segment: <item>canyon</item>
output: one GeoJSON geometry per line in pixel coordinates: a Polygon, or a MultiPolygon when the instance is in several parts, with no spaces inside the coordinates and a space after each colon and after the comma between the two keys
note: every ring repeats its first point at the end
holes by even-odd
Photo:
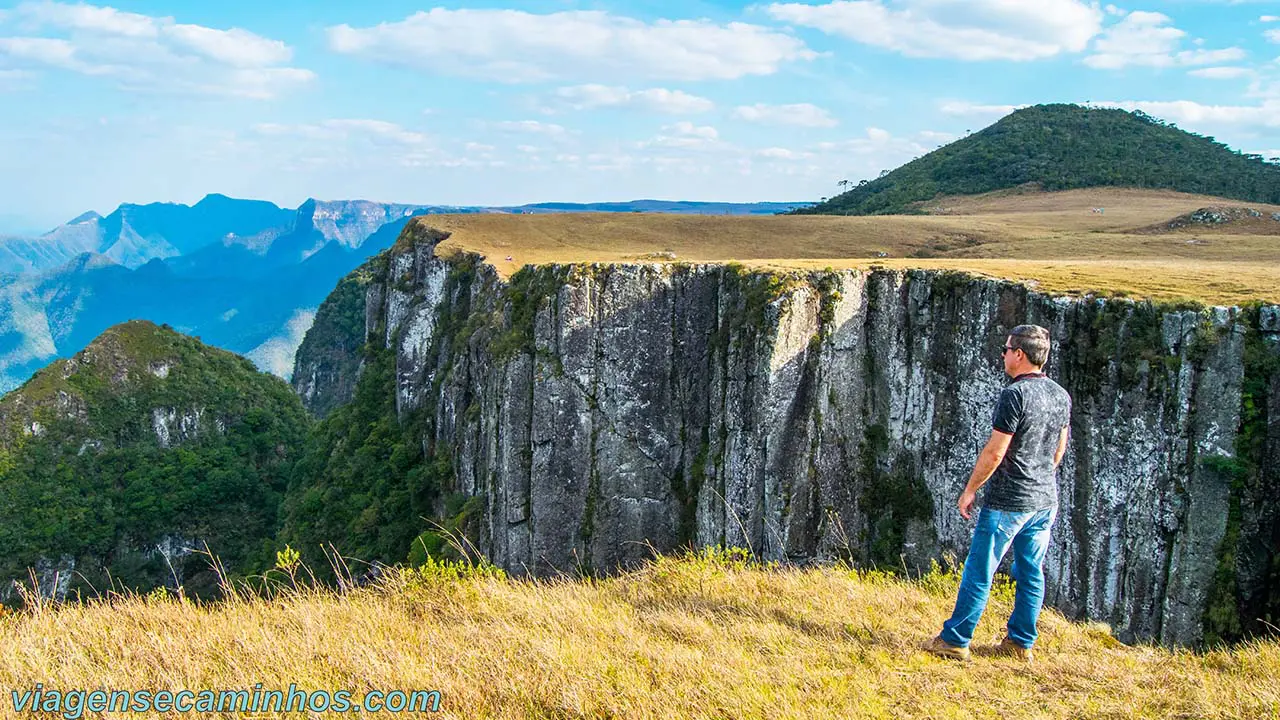
{"type": "Polygon", "coordinates": [[[1048,603],[1072,617],[1107,622],[1120,640],[1184,645],[1258,626],[1276,607],[1280,441],[1280,308],[1266,304],[1226,307],[1160,305],[1121,298],[1051,296],[1015,283],[941,270],[868,269],[762,270],[731,263],[552,263],[526,267],[504,279],[476,253],[436,251],[447,235],[415,219],[394,247],[348,276],[322,306],[298,353],[291,383],[309,409],[320,416],[349,401],[363,382],[383,383],[366,391],[393,394],[396,418],[420,443],[425,459],[449,467],[445,489],[483,503],[469,536],[490,560],[514,573],[611,572],[684,546],[742,546],[763,559],[801,565],[840,560],[912,573],[963,559],[972,527],[953,506],[990,428],[991,411],[1005,380],[997,354],[1010,327],[1027,322],[1049,327],[1055,343],[1046,371],[1074,397],[1070,447],[1060,470],[1059,513],[1046,565],[1048,603]],[[390,353],[393,374],[364,377],[368,364],[390,353]]]}

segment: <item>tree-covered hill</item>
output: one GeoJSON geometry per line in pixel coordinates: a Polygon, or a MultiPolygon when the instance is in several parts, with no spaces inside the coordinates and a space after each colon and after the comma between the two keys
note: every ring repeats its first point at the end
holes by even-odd
{"type": "Polygon", "coordinates": [[[60,570],[72,589],[104,591],[113,584],[144,588],[176,581],[197,594],[215,582],[204,559],[181,548],[207,544],[233,572],[250,569],[273,558],[277,511],[309,422],[301,403],[284,381],[259,371],[246,359],[146,321],[130,321],[108,329],[74,357],[53,363],[0,400],[0,549],[0,582],[26,577],[28,567],[60,570]]]}
{"type": "Polygon", "coordinates": [[[917,159],[877,179],[861,183],[850,190],[813,207],[794,211],[801,214],[871,215],[919,212],[919,203],[941,195],[978,194],[1036,182],[1047,191],[1103,186],[1118,186],[1173,190],[1255,202],[1280,203],[1280,166],[1256,155],[1240,154],[1212,138],[1190,133],[1143,113],[1057,104],[1022,108],[986,128],[917,159]]]}

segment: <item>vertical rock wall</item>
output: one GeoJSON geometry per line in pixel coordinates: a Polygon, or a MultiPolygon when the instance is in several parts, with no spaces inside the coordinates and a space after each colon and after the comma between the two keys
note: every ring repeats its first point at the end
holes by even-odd
{"type": "MultiPolygon", "coordinates": [[[[473,256],[435,257],[439,234],[412,222],[398,245],[362,276],[363,309],[366,339],[397,351],[397,409],[420,419],[424,452],[452,457],[458,491],[483,498],[488,511],[480,545],[494,562],[515,572],[610,570],[689,543],[747,546],[764,558],[804,563],[837,558],[907,568],[927,567],[930,559],[964,557],[972,527],[953,506],[990,428],[991,409],[1005,381],[997,353],[1011,327],[1028,321],[1051,328],[1055,344],[1047,372],[1073,395],[1072,444],[1060,472],[1060,510],[1048,559],[1048,602],[1072,616],[1108,621],[1120,637],[1185,645],[1204,638],[1206,609],[1215,603],[1240,614],[1275,602],[1278,383],[1255,377],[1279,356],[1276,308],[1179,310],[1122,300],[1051,298],[1013,284],[929,271],[752,272],[734,265],[617,264],[528,267],[505,283],[473,256]],[[1246,384],[1268,411],[1241,425],[1246,384]],[[1258,447],[1250,457],[1237,457],[1241,427],[1258,447]]],[[[305,342],[294,373],[296,387],[322,411],[350,396],[359,351],[309,350],[305,342]]],[[[334,333],[323,307],[312,332],[334,333]]]]}

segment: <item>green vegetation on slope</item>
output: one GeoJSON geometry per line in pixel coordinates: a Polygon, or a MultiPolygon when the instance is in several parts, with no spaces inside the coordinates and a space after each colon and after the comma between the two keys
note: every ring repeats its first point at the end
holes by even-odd
{"type": "Polygon", "coordinates": [[[285,523],[282,538],[303,553],[303,557],[322,571],[326,569],[323,549],[331,545],[344,555],[366,561],[403,562],[415,537],[422,531],[441,486],[440,475],[453,472],[447,459],[424,458],[417,424],[411,417],[402,422],[396,413],[395,353],[377,343],[368,343],[363,354],[365,364],[351,401],[338,407],[315,427],[304,447],[284,507],[285,523]]]}
{"type": "Polygon", "coordinates": [[[1261,156],[1240,154],[1211,138],[1193,134],[1142,113],[1057,104],[1029,107],[1015,112],[979,132],[948,145],[814,207],[793,211],[798,214],[868,215],[919,212],[917,204],[942,195],[980,194],[1036,182],[1047,191],[1103,186],[1167,189],[1256,202],[1280,203],[1280,165],[1268,163],[1261,156]]]}
{"type": "Polygon", "coordinates": [[[175,561],[174,571],[154,549],[165,536],[208,545],[234,573],[269,566],[280,498],[289,479],[295,448],[301,444],[309,422],[299,401],[282,380],[257,371],[248,360],[148,322],[133,321],[110,328],[73,359],[55,362],[0,402],[0,578],[21,578],[41,559],[75,558],[77,574],[70,587],[103,592],[112,584],[146,588],[168,582],[175,571],[182,574],[187,593],[208,591],[215,580],[200,556],[175,561]]]}
{"type": "Polygon", "coordinates": [[[354,390],[351,379],[357,377],[360,356],[365,340],[366,288],[377,272],[385,272],[386,252],[377,255],[341,279],[319,307],[314,321],[296,351],[292,383],[295,391],[304,394],[306,408],[317,417],[322,418],[349,398],[354,390]]]}
{"type": "Polygon", "coordinates": [[[1280,447],[1272,418],[1280,393],[1280,356],[1270,347],[1262,331],[1261,305],[1254,304],[1244,308],[1245,342],[1240,424],[1234,458],[1211,458],[1208,469],[1221,473],[1231,490],[1226,530],[1219,549],[1219,564],[1205,614],[1206,641],[1211,644],[1274,632],[1280,620],[1280,500],[1280,475],[1275,466],[1280,447]],[[1252,586],[1252,593],[1243,593],[1241,585],[1252,586]]]}
{"type": "MultiPolygon", "coordinates": [[[[384,317],[345,362],[362,366],[349,402],[337,405],[313,429],[303,449],[283,506],[284,522],[281,539],[298,549],[321,577],[330,575],[324,552],[331,546],[344,556],[368,562],[422,562],[430,555],[449,555],[440,536],[429,528],[434,522],[452,531],[475,514],[476,504],[455,493],[451,449],[435,443],[434,418],[428,411],[398,412],[395,341],[388,348],[383,340],[387,331],[384,317]],[[437,507],[443,506],[444,517],[438,517],[437,507]]],[[[465,343],[474,329],[468,300],[475,275],[475,259],[459,259],[445,283],[444,294],[457,302],[439,315],[428,357],[435,358],[447,343],[465,343]]],[[[383,252],[341,284],[328,311],[321,314],[309,335],[351,338],[363,334],[363,326],[341,308],[358,306],[350,284],[359,272],[375,278],[385,277],[391,252],[383,252]]],[[[453,368],[434,369],[431,397],[439,396],[441,384],[453,368]]],[[[299,358],[310,358],[312,350],[299,350],[299,358]]],[[[451,363],[457,352],[446,355],[451,363]]]]}

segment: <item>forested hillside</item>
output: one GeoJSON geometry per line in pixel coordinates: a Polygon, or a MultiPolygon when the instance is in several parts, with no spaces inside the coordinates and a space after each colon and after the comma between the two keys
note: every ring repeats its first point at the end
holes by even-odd
{"type": "Polygon", "coordinates": [[[26,568],[55,562],[64,582],[91,593],[122,583],[129,588],[181,583],[189,594],[209,590],[215,581],[204,558],[189,552],[207,542],[233,572],[273,561],[278,506],[309,423],[299,400],[281,379],[257,371],[248,360],[146,321],[133,321],[110,328],[73,358],[57,361],[0,401],[0,581],[26,577],[26,568]]]}
{"type": "Polygon", "coordinates": [[[815,206],[794,211],[798,214],[872,215],[922,212],[921,203],[941,195],[977,194],[1035,183],[1048,191],[1104,186],[1168,189],[1255,202],[1280,203],[1280,165],[1257,155],[1240,154],[1212,138],[1190,133],[1140,112],[1056,104],[1030,107],[1012,113],[991,126],[915,160],[875,180],[861,182],[851,190],[815,206]]]}

